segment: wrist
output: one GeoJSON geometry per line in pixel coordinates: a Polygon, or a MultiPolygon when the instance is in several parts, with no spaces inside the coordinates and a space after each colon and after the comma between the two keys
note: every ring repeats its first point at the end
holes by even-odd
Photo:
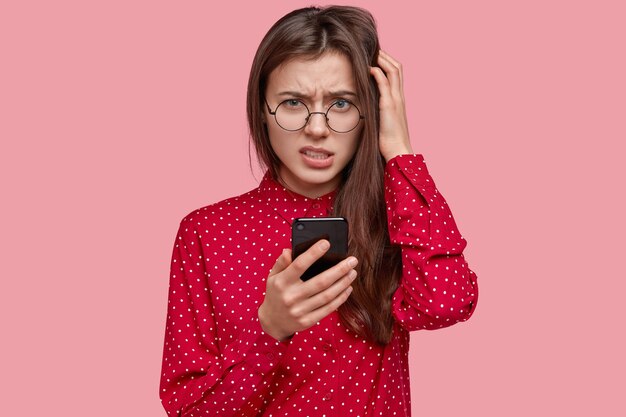
{"type": "Polygon", "coordinates": [[[408,137],[397,137],[393,139],[388,138],[380,141],[380,151],[382,155],[386,162],[400,155],[413,154],[414,152],[412,148],[412,145],[408,137]]]}
{"type": "Polygon", "coordinates": [[[395,149],[387,151],[384,153],[382,153],[382,155],[385,160],[385,162],[389,162],[392,159],[400,155],[414,154],[414,152],[411,146],[402,146],[404,147],[399,147],[395,149]]]}
{"type": "Polygon", "coordinates": [[[271,325],[271,324],[267,318],[265,313],[264,304],[261,304],[258,310],[258,314],[259,322],[263,331],[270,336],[278,341],[284,341],[292,336],[289,334],[285,334],[271,325]]]}

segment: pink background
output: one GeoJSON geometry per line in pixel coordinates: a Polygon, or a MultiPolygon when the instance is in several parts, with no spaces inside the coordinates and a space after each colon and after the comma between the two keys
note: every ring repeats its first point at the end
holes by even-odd
{"type": "MultiPolygon", "coordinates": [[[[165,416],[157,397],[166,306],[170,254],[179,220],[193,209],[251,189],[257,183],[248,166],[244,91],[253,54],[267,28],[287,11],[310,3],[294,1],[163,2],[164,1],[6,1],[0,7],[0,82],[2,311],[2,416],[165,416]]],[[[475,316],[467,323],[437,332],[420,332],[412,334],[411,363],[413,413],[418,416],[625,415],[624,397],[624,244],[625,221],[623,152],[626,135],[625,9],[620,1],[452,1],[407,3],[387,0],[351,2],[369,8],[378,20],[382,46],[403,64],[413,147],[422,154],[469,244],[466,255],[479,278],[481,296],[475,316]]]]}

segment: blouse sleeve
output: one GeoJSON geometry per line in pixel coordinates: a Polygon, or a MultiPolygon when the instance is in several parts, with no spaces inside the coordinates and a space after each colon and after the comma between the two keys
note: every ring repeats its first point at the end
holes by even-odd
{"type": "Polygon", "coordinates": [[[249,399],[259,393],[264,377],[275,367],[287,348],[288,342],[279,342],[263,331],[256,315],[248,321],[241,333],[224,347],[220,348],[211,300],[206,282],[207,278],[201,245],[192,222],[185,218],[181,223],[172,254],[168,307],[160,387],[160,399],[169,416],[195,416],[199,415],[234,416],[245,407],[250,407],[249,399]]]}
{"type": "Polygon", "coordinates": [[[402,279],[393,297],[392,310],[394,317],[401,326],[408,330],[443,328],[468,319],[475,310],[478,292],[475,273],[470,270],[462,253],[467,243],[458,230],[447,203],[435,186],[421,155],[401,155],[388,161],[385,171],[385,193],[390,243],[401,246],[402,256],[402,279]]]}

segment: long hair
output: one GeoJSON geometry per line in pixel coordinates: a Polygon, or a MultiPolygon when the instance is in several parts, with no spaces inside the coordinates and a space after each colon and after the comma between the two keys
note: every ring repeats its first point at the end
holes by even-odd
{"type": "Polygon", "coordinates": [[[252,63],[247,92],[247,115],[251,137],[260,165],[266,167],[274,179],[278,178],[280,161],[272,149],[263,119],[263,100],[270,73],[283,63],[295,58],[316,59],[328,52],[343,54],[350,60],[358,96],[363,106],[364,124],[355,155],[343,171],[342,181],[334,203],[334,214],[348,219],[350,232],[349,252],[360,260],[357,267],[358,277],[354,282],[352,294],[338,310],[341,321],[350,330],[379,344],[389,343],[392,333],[391,298],[398,285],[401,265],[400,249],[389,244],[383,181],[385,161],[379,151],[378,139],[379,125],[378,89],[368,67],[376,65],[379,45],[375,21],[369,12],[361,8],[346,6],[331,6],[326,8],[312,7],[296,10],[284,16],[272,26],[261,42],[252,63]]]}

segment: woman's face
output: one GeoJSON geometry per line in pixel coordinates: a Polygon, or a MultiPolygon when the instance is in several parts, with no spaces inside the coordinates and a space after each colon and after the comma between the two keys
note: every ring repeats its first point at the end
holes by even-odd
{"type": "MultiPolygon", "coordinates": [[[[328,128],[323,114],[312,114],[304,128],[296,131],[287,131],[279,126],[275,118],[265,106],[264,115],[272,148],[280,160],[279,174],[288,189],[305,196],[313,198],[318,197],[336,189],[340,185],[342,171],[354,156],[361,133],[363,122],[359,120],[357,128],[346,133],[338,133],[328,128]]],[[[301,103],[305,104],[311,113],[316,112],[326,113],[329,107],[334,104],[333,111],[344,111],[350,104],[345,99],[360,107],[350,61],[343,54],[327,53],[315,60],[296,59],[285,63],[270,73],[265,97],[271,110],[275,111],[278,105],[285,100],[291,100],[280,107],[282,111],[296,112],[301,103]]]]}

